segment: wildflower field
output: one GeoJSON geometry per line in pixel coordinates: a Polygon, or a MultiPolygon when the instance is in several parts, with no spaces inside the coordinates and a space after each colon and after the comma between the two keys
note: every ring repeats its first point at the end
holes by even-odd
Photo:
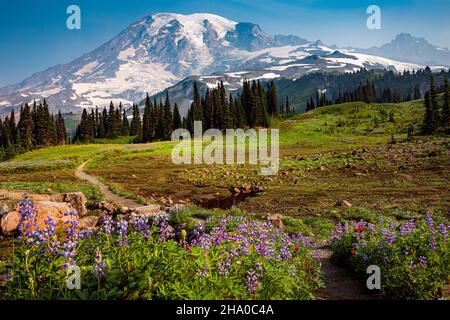
{"type": "Polygon", "coordinates": [[[397,104],[375,104],[353,103],[324,107],[273,124],[280,129],[280,171],[274,176],[259,176],[257,166],[193,165],[174,165],[170,160],[171,142],[129,145],[120,140],[117,144],[93,144],[42,149],[23,154],[3,164],[0,177],[0,199],[14,211],[22,193],[30,193],[30,198],[23,199],[20,209],[20,231],[0,240],[0,299],[348,299],[361,299],[366,290],[367,266],[380,266],[381,290],[368,291],[368,299],[435,299],[448,298],[450,266],[448,235],[450,199],[448,190],[450,155],[448,135],[425,136],[408,136],[408,127],[419,128],[422,115],[422,102],[418,100],[397,104]],[[185,206],[182,211],[149,217],[137,217],[121,213],[121,203],[114,214],[96,206],[89,207],[88,216],[100,217],[100,223],[91,231],[79,231],[76,211],[67,211],[65,228],[58,228],[51,217],[38,229],[31,199],[68,192],[82,192],[90,202],[96,205],[108,199],[99,186],[77,178],[76,171],[85,162],[84,172],[98,179],[114,194],[124,200],[133,200],[137,205],[185,206]],[[80,290],[69,290],[66,279],[75,265],[80,271],[80,290]],[[270,215],[279,215],[283,225],[280,229],[267,220],[270,215]],[[242,196],[246,187],[259,192],[238,197],[233,192],[237,189],[242,196]],[[383,118],[386,110],[394,115],[395,123],[383,118]],[[346,289],[339,283],[342,279],[353,285],[346,289]]]}
{"type": "Polygon", "coordinates": [[[381,270],[381,295],[387,298],[400,299],[431,299],[443,297],[448,294],[446,287],[450,274],[450,245],[448,237],[450,225],[434,222],[432,214],[428,210],[425,221],[416,221],[412,220],[401,223],[380,219],[375,223],[363,221],[343,224],[338,224],[332,235],[332,242],[333,258],[336,263],[349,266],[355,271],[365,275],[367,267],[371,265],[379,266],[381,270]]]}
{"type": "Polygon", "coordinates": [[[39,230],[36,225],[34,209],[31,201],[26,198],[22,201],[20,210],[21,218],[20,236],[15,244],[9,278],[3,288],[7,299],[305,299],[313,299],[315,291],[321,286],[319,263],[307,246],[308,240],[300,234],[289,235],[276,228],[273,224],[253,221],[237,216],[223,216],[208,219],[204,226],[198,225],[191,231],[183,230],[177,235],[169,225],[169,216],[139,217],[132,221],[116,220],[109,216],[105,218],[100,229],[94,232],[80,232],[77,228],[77,212],[68,211],[65,232],[58,234],[51,216],[46,220],[44,229],[39,230]],[[81,290],[70,290],[67,285],[67,275],[76,265],[81,271],[81,290]]]}

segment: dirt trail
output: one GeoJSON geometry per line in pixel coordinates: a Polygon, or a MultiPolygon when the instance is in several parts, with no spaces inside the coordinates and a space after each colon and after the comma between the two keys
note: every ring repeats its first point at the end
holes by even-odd
{"type": "Polygon", "coordinates": [[[117,195],[110,191],[110,190],[106,185],[99,181],[97,177],[90,175],[84,171],[84,166],[91,160],[87,160],[78,167],[75,172],[75,176],[92,184],[99,187],[100,190],[107,200],[111,201],[118,206],[133,208],[141,206],[141,205],[133,200],[123,197],[117,195]]]}
{"type": "Polygon", "coordinates": [[[376,300],[378,297],[376,292],[370,292],[363,287],[364,284],[359,280],[355,278],[349,270],[337,266],[331,262],[331,255],[332,253],[328,245],[324,245],[316,248],[315,251],[320,257],[321,267],[325,288],[321,289],[318,294],[318,299],[333,300],[376,300]]]}

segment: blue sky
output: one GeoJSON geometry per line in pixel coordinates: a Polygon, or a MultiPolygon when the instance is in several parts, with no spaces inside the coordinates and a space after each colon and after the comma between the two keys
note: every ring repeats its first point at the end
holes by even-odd
{"type": "Polygon", "coordinates": [[[184,13],[205,12],[217,14],[236,21],[257,23],[268,33],[294,34],[312,40],[319,39],[328,44],[336,44],[340,46],[368,47],[382,44],[389,41],[401,32],[407,32],[417,36],[423,36],[433,44],[450,47],[450,0],[349,0],[345,1],[319,0],[128,0],[21,0],[10,1],[0,0],[0,86],[18,82],[34,73],[60,63],[66,63],[94,49],[114,36],[133,22],[146,15],[158,12],[171,12],[184,13]],[[382,16],[382,30],[367,30],[366,25],[366,8],[372,4],[380,5],[382,16]],[[81,30],[67,30],[66,25],[66,8],[73,3],[81,8],[81,30]]]}

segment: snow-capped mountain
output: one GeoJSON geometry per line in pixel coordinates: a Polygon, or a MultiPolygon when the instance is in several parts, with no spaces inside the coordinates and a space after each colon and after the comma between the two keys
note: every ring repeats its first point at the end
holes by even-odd
{"type": "Polygon", "coordinates": [[[212,14],[197,14],[185,15],[169,13],[160,13],[145,17],[131,25],[114,38],[93,51],[69,63],[56,66],[35,74],[19,83],[0,88],[0,114],[7,112],[13,107],[17,109],[23,103],[46,99],[54,111],[59,110],[66,112],[80,112],[83,107],[107,106],[111,100],[128,105],[141,100],[147,91],[150,95],[160,92],[189,76],[199,76],[199,79],[210,86],[214,86],[218,80],[223,80],[228,89],[236,89],[244,79],[268,79],[282,77],[295,79],[309,72],[327,71],[348,72],[364,67],[370,69],[379,69],[388,68],[398,71],[406,69],[416,69],[420,66],[347,50],[335,50],[318,41],[311,42],[296,36],[270,35],[261,30],[258,25],[251,23],[240,23],[212,14]]]}
{"type": "Polygon", "coordinates": [[[444,47],[440,47],[430,44],[425,38],[418,38],[406,33],[402,33],[390,42],[380,47],[372,47],[368,49],[358,49],[359,52],[370,54],[403,61],[425,65],[435,65],[450,66],[450,50],[444,47]]]}

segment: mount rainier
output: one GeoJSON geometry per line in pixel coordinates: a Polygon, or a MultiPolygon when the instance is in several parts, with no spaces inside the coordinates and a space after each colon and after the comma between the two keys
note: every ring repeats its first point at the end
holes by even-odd
{"type": "Polygon", "coordinates": [[[332,48],[319,41],[311,42],[294,35],[268,35],[258,25],[251,23],[240,23],[212,14],[196,14],[186,15],[167,13],[159,13],[144,17],[98,48],[69,63],[55,66],[35,74],[19,83],[0,88],[0,114],[8,112],[13,108],[18,109],[21,104],[46,99],[53,111],[60,110],[64,112],[80,112],[82,108],[98,106],[107,106],[111,100],[128,105],[142,100],[146,93],[153,95],[179,83],[184,79],[193,76],[207,86],[215,86],[218,80],[222,80],[228,90],[238,89],[244,79],[260,79],[265,80],[283,77],[294,80],[310,72],[352,72],[361,68],[372,69],[390,69],[396,71],[419,69],[422,65],[393,60],[353,50],[332,48]]]}

